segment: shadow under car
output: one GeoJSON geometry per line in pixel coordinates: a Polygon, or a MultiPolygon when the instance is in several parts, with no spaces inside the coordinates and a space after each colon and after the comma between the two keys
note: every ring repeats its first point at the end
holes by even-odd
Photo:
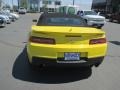
{"type": "Polygon", "coordinates": [[[57,84],[66,83],[73,82],[89,78],[90,77],[92,72],[91,68],[65,68],[51,67],[47,67],[39,68],[36,70],[31,69],[27,60],[26,49],[26,47],[22,52],[16,59],[13,66],[12,74],[14,78],[25,81],[37,83],[52,84],[57,84]]]}
{"type": "Polygon", "coordinates": [[[120,41],[109,41],[110,43],[120,46],[120,41]]]}

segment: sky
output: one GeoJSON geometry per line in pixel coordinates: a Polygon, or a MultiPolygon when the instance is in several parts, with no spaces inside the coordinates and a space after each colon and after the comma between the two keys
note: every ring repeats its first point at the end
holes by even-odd
{"type": "MultiPolygon", "coordinates": [[[[84,9],[89,10],[91,9],[92,3],[93,0],[74,0],[74,4],[80,7],[80,9],[84,9]]],[[[73,0],[62,0],[62,4],[65,5],[72,5],[73,4],[73,0]]]]}
{"type": "MultiPolygon", "coordinates": [[[[91,0],[74,0],[75,1],[75,5],[85,4],[89,4],[93,1],[91,0]]],[[[65,5],[69,5],[73,3],[73,0],[66,0],[62,0],[62,4],[65,5]]],[[[12,4],[12,0],[3,0],[6,4],[10,4],[11,5],[12,4]]],[[[17,0],[13,0],[13,4],[15,5],[19,4],[17,2],[17,0]]]]}
{"type": "MultiPolygon", "coordinates": [[[[92,2],[92,0],[74,0],[75,1],[75,5],[84,4],[88,4],[92,2]]],[[[66,0],[62,0],[63,4],[68,5],[68,4],[72,4],[73,2],[73,0],[66,0]]]]}
{"type": "MultiPolygon", "coordinates": [[[[5,3],[11,5],[12,5],[12,0],[3,0],[4,2],[5,3]]],[[[13,4],[15,5],[19,4],[17,2],[17,0],[13,0],[13,4]]]]}

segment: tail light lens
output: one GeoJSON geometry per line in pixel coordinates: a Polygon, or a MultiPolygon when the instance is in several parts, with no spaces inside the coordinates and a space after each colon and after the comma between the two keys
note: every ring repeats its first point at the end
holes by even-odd
{"type": "Polygon", "coordinates": [[[31,42],[44,44],[55,44],[55,40],[51,38],[47,38],[37,37],[31,36],[33,37],[30,37],[29,41],[31,42]]]}
{"type": "Polygon", "coordinates": [[[101,44],[106,43],[106,38],[102,38],[98,39],[91,39],[89,42],[90,46],[92,44],[101,44]]]}

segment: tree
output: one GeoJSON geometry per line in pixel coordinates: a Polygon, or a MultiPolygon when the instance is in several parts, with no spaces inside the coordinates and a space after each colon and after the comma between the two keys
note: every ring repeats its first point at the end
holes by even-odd
{"type": "Polygon", "coordinates": [[[28,8],[27,7],[27,0],[20,0],[20,7],[28,8]]]}
{"type": "Polygon", "coordinates": [[[17,5],[13,5],[13,10],[17,11],[18,7],[17,5]]]}
{"type": "Polygon", "coordinates": [[[6,8],[10,10],[11,9],[10,5],[7,4],[3,6],[4,10],[6,8]]]}
{"type": "Polygon", "coordinates": [[[0,11],[2,8],[2,0],[0,0],[0,11]]]}
{"type": "Polygon", "coordinates": [[[44,0],[44,5],[42,6],[43,12],[47,12],[48,11],[47,7],[48,3],[47,0],[44,0]]]}

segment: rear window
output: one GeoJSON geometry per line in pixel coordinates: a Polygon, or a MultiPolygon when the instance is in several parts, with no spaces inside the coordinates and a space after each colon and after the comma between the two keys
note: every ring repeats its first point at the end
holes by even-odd
{"type": "Polygon", "coordinates": [[[93,11],[84,11],[84,14],[87,15],[97,15],[97,13],[93,11]]]}
{"type": "Polygon", "coordinates": [[[45,18],[40,18],[37,24],[39,26],[43,26],[45,25],[48,26],[46,25],[51,26],[85,26],[86,25],[83,19],[71,17],[47,17],[45,18]]]}
{"type": "Polygon", "coordinates": [[[82,22],[78,19],[72,18],[62,18],[58,17],[60,18],[48,18],[46,19],[47,23],[47,24],[52,25],[80,25],[81,23],[82,22]]]}

